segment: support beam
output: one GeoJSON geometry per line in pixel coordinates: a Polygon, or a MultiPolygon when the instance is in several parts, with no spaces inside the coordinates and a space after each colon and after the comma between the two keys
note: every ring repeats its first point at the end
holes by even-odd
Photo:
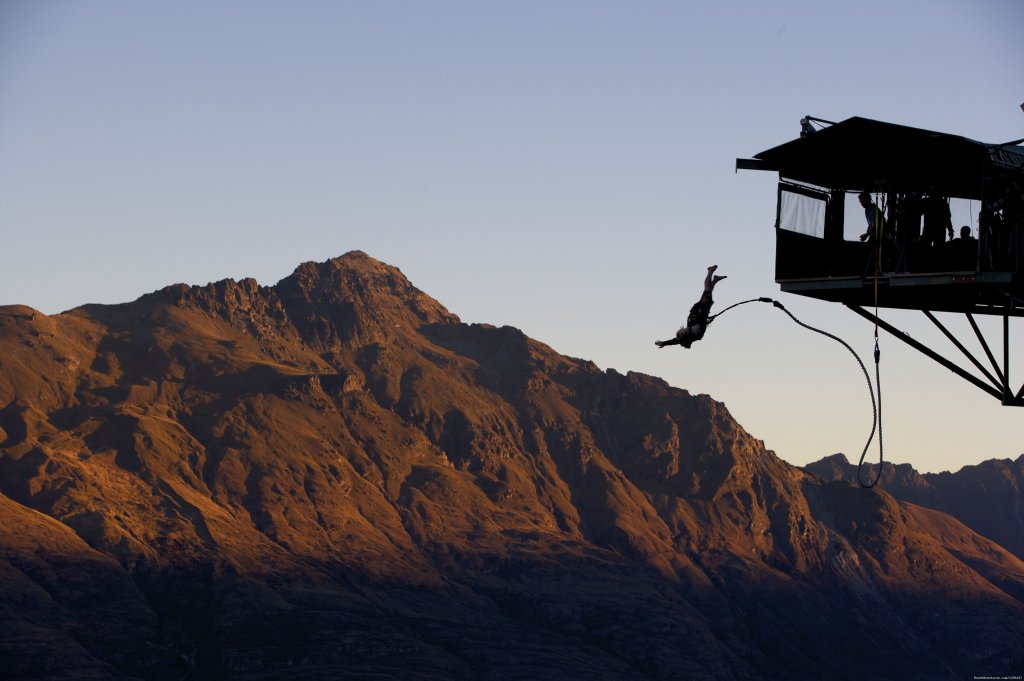
{"type": "Polygon", "coordinates": [[[1012,394],[1010,386],[1009,340],[1009,316],[1004,314],[1003,321],[1003,333],[1004,363],[1003,375],[1004,389],[1004,403],[1012,399],[1012,394]]]}
{"type": "Polygon", "coordinates": [[[1000,368],[990,348],[973,317],[970,313],[964,313],[967,318],[979,341],[995,371],[1000,383],[1006,387],[1006,380],[1004,372],[1000,368]]]}
{"type": "Polygon", "coordinates": [[[975,366],[989,381],[997,390],[1002,388],[1000,383],[962,343],[928,310],[923,310],[924,315],[937,326],[940,330],[975,366]]]}
{"type": "Polygon", "coordinates": [[[1005,404],[1003,391],[993,387],[950,361],[873,314],[858,306],[848,305],[850,309],[874,324],[876,324],[897,338],[916,350],[929,357],[941,365],[982,390],[1005,404]]]}

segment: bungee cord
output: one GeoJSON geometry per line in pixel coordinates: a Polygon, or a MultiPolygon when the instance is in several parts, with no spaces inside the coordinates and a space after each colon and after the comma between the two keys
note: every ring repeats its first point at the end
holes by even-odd
{"type": "Polygon", "coordinates": [[[838,342],[850,352],[856,360],[864,375],[868,386],[872,410],[872,424],[870,434],[859,459],[857,473],[858,483],[864,488],[869,489],[875,487],[880,480],[884,462],[881,409],[880,355],[877,323],[875,329],[874,359],[875,363],[875,383],[878,387],[878,399],[876,403],[875,391],[870,375],[864,363],[856,352],[847,342],[835,335],[807,324],[796,317],[780,302],[768,297],[759,297],[738,302],[709,317],[708,325],[726,312],[734,308],[748,303],[757,302],[769,303],[786,314],[797,324],[802,327],[838,342]],[[867,454],[877,430],[878,435],[879,453],[879,464],[874,479],[867,483],[864,482],[862,473],[867,454]]]}

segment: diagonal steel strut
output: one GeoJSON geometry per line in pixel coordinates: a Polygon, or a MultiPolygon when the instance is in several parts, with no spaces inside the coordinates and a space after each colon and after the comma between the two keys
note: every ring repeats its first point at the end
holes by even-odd
{"type": "MultiPolygon", "coordinates": [[[[847,307],[861,316],[884,329],[892,335],[923,354],[929,357],[941,365],[992,396],[1008,404],[1004,391],[990,385],[965,370],[875,315],[858,306],[848,304],[847,307]]],[[[1017,404],[1017,400],[1012,403],[1017,404]]]]}
{"type": "Polygon", "coordinates": [[[937,326],[940,330],[975,366],[989,381],[995,389],[1001,389],[1002,385],[960,341],[928,310],[923,310],[924,315],[937,326]]]}

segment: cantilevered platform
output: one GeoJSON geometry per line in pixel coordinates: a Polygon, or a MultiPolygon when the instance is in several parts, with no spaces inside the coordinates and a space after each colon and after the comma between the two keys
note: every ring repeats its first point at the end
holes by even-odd
{"type": "Polygon", "coordinates": [[[782,291],[842,304],[1006,404],[1024,407],[1024,387],[1010,386],[1010,318],[1024,317],[1024,148],[1021,140],[992,145],[957,136],[856,117],[837,123],[807,117],[802,120],[800,137],[737,162],[737,169],[777,171],[779,179],[775,219],[776,247],[775,278],[782,291]],[[875,308],[919,310],[939,328],[968,364],[959,365],[879,318],[875,308]],[[934,316],[935,311],[965,315],[985,355],[979,359],[934,316]],[[980,331],[974,315],[994,315],[1002,318],[1002,353],[997,353],[980,331]],[[967,204],[970,224],[951,224],[951,200],[967,204]]]}

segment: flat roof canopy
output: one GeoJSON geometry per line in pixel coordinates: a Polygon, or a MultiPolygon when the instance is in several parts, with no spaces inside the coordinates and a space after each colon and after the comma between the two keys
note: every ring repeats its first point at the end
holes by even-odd
{"type": "Polygon", "coordinates": [[[848,190],[937,192],[945,196],[982,200],[985,177],[994,177],[1007,171],[1015,175],[1024,172],[1024,148],[1012,143],[1001,145],[986,144],[962,137],[857,117],[853,117],[755,155],[754,162],[737,159],[737,167],[776,171],[783,177],[825,188],[848,190]]]}

